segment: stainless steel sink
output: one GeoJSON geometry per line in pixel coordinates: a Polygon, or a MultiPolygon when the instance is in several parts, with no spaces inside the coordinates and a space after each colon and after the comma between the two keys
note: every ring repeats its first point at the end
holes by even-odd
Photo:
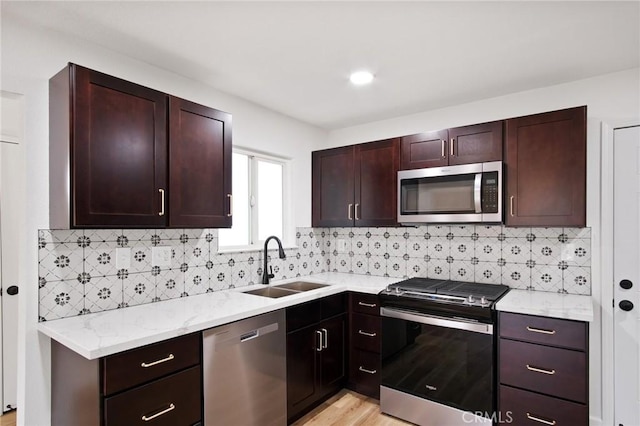
{"type": "Polygon", "coordinates": [[[273,286],[279,288],[290,290],[298,292],[303,292],[312,290],[328,286],[327,284],[312,283],[310,282],[296,281],[298,282],[294,282],[273,286]]]}
{"type": "Polygon", "coordinates": [[[289,283],[266,287],[244,292],[244,293],[249,294],[272,298],[276,298],[288,296],[328,286],[326,284],[322,284],[298,281],[289,283]]]}
{"type": "Polygon", "coordinates": [[[254,290],[243,292],[249,294],[267,297],[276,298],[293,295],[299,292],[279,288],[273,287],[264,287],[266,288],[261,288],[254,290]]]}

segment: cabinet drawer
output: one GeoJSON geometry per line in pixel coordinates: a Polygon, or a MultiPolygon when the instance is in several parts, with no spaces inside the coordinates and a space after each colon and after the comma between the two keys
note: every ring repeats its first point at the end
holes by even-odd
{"type": "Polygon", "coordinates": [[[345,313],[347,308],[346,299],[346,293],[341,293],[334,295],[325,297],[320,299],[321,307],[321,319],[326,319],[338,315],[345,313]]]}
{"type": "Polygon", "coordinates": [[[499,323],[500,337],[505,337],[513,339],[536,343],[585,351],[587,347],[587,324],[583,322],[527,315],[500,312],[499,323]]]}
{"type": "Polygon", "coordinates": [[[286,308],[286,328],[287,332],[291,332],[316,323],[321,320],[321,314],[320,301],[316,300],[310,302],[286,308]]]}
{"type": "Polygon", "coordinates": [[[499,348],[499,360],[500,383],[534,391],[579,402],[586,403],[587,397],[587,376],[586,353],[503,339],[500,339],[499,348]]]}
{"type": "Polygon", "coordinates": [[[184,371],[106,399],[104,405],[105,426],[118,426],[125,425],[132,426],[141,425],[166,426],[189,426],[201,421],[201,368],[197,366],[184,371]],[[157,415],[151,423],[149,418],[157,415]]]}
{"type": "Polygon", "coordinates": [[[103,363],[103,395],[109,395],[200,363],[200,333],[192,334],[161,342],[104,358],[103,363]]]}
{"type": "Polygon", "coordinates": [[[380,340],[381,318],[376,316],[357,314],[352,314],[351,335],[351,340],[353,347],[371,352],[380,353],[380,340]]]}
{"type": "Polygon", "coordinates": [[[377,295],[368,294],[360,293],[351,293],[351,308],[352,312],[354,312],[372,315],[379,315],[380,306],[377,295]]]}
{"type": "Polygon", "coordinates": [[[381,360],[379,354],[360,350],[353,350],[349,368],[349,381],[354,390],[379,399],[380,376],[381,360]]]}
{"type": "Polygon", "coordinates": [[[500,417],[503,423],[509,423],[515,426],[521,425],[534,426],[554,425],[559,426],[586,426],[588,422],[588,410],[586,405],[566,401],[506,386],[500,386],[499,393],[499,409],[500,417]]]}

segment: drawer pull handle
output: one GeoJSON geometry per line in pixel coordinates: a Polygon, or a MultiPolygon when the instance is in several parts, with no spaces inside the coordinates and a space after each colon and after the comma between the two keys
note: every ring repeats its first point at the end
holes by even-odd
{"type": "Polygon", "coordinates": [[[556,421],[555,420],[551,420],[551,421],[543,419],[533,416],[529,413],[526,413],[527,418],[534,421],[548,425],[552,426],[556,425],[556,421]]]}
{"type": "Polygon", "coordinates": [[[535,372],[551,375],[553,375],[557,372],[554,370],[549,370],[533,367],[527,364],[526,367],[529,370],[535,372]]]}
{"type": "Polygon", "coordinates": [[[363,306],[373,308],[374,308],[378,305],[376,304],[371,304],[363,302],[361,302],[361,301],[357,303],[361,306],[363,306]]]}
{"type": "Polygon", "coordinates": [[[358,333],[365,336],[370,337],[374,337],[378,334],[376,333],[370,333],[362,330],[358,330],[358,333]]]}
{"type": "Polygon", "coordinates": [[[376,374],[377,372],[377,370],[370,370],[363,368],[365,367],[360,366],[358,370],[369,374],[376,374]]]}
{"type": "Polygon", "coordinates": [[[143,362],[141,363],[141,367],[146,368],[150,367],[169,361],[174,359],[175,358],[173,354],[170,354],[165,358],[149,363],[143,362]]]}
{"type": "Polygon", "coordinates": [[[544,334],[554,335],[557,332],[554,330],[549,330],[536,328],[528,326],[527,325],[526,329],[531,332],[534,332],[544,334]]]}
{"type": "Polygon", "coordinates": [[[167,408],[155,414],[148,417],[145,415],[142,416],[141,419],[146,422],[150,421],[160,416],[170,412],[174,410],[176,408],[174,404],[172,402],[167,408]]]}

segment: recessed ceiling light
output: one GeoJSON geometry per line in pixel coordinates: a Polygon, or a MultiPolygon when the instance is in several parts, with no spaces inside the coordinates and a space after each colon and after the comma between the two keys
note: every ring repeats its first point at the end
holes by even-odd
{"type": "Polygon", "coordinates": [[[371,83],[374,77],[372,73],[368,71],[356,71],[358,72],[353,72],[350,76],[350,81],[355,85],[363,85],[371,83]]]}

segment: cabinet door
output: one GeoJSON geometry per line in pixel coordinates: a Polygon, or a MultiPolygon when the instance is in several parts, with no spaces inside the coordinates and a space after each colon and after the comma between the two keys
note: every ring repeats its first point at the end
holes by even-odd
{"type": "Polygon", "coordinates": [[[416,169],[448,165],[448,133],[446,129],[440,131],[430,132],[407,136],[401,138],[401,155],[400,170],[416,169]]]}
{"type": "Polygon", "coordinates": [[[320,370],[320,374],[322,390],[323,395],[334,391],[342,387],[346,375],[345,354],[345,316],[343,315],[324,321],[317,327],[323,334],[323,348],[320,354],[321,359],[320,370]]]}
{"type": "Polygon", "coordinates": [[[506,226],[570,226],[583,227],[586,223],[586,106],[506,120],[506,158],[506,226]]]}
{"type": "Polygon", "coordinates": [[[316,327],[309,327],[287,334],[287,416],[290,420],[315,401],[318,395],[317,382],[317,366],[316,362],[317,358],[316,353],[319,348],[319,335],[316,327]]]}
{"type": "Polygon", "coordinates": [[[399,139],[392,139],[362,144],[355,146],[355,196],[354,217],[356,226],[392,226],[397,224],[397,172],[399,168],[399,139]]]}
{"type": "Polygon", "coordinates": [[[503,142],[503,121],[486,123],[449,129],[449,165],[467,164],[474,163],[496,161],[502,160],[503,142]]]}
{"type": "Polygon", "coordinates": [[[167,195],[170,207],[169,223],[171,227],[196,227],[200,228],[213,227],[231,227],[231,159],[232,149],[231,126],[231,116],[223,112],[178,98],[170,97],[169,115],[170,119],[170,187],[167,195]]]}
{"type": "Polygon", "coordinates": [[[316,227],[347,226],[353,226],[354,204],[354,150],[352,146],[312,152],[312,225],[316,227]]]}
{"type": "Polygon", "coordinates": [[[73,91],[71,116],[73,133],[71,163],[71,227],[164,227],[167,222],[166,215],[161,215],[162,210],[160,189],[165,190],[167,182],[166,95],[138,85],[75,65],[70,65],[70,78],[73,83],[73,91]]]}

